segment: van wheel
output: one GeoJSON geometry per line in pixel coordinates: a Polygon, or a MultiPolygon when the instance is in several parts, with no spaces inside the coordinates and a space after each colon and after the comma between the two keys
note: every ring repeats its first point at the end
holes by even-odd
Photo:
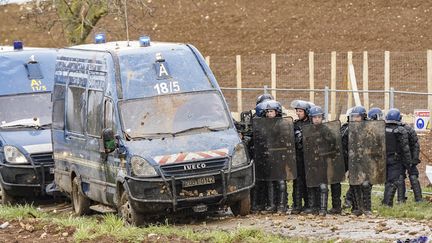
{"type": "Polygon", "coordinates": [[[14,200],[14,198],[6,192],[6,191],[1,183],[0,184],[0,204],[4,205],[8,204],[12,204],[14,200]]]}
{"type": "Polygon", "coordinates": [[[72,185],[72,202],[74,211],[76,215],[81,216],[89,213],[90,211],[89,206],[90,208],[90,201],[87,197],[83,195],[79,189],[80,185],[76,176],[73,180],[72,185]]]}
{"type": "Polygon", "coordinates": [[[125,224],[128,224],[132,225],[139,226],[143,225],[145,223],[144,216],[136,211],[132,206],[129,199],[128,193],[125,191],[123,191],[120,202],[118,207],[118,211],[119,215],[122,219],[125,224]]]}
{"type": "Polygon", "coordinates": [[[237,215],[244,216],[245,216],[249,214],[250,213],[251,203],[250,197],[249,193],[246,197],[230,206],[232,213],[233,211],[234,216],[239,216],[237,215]]]}

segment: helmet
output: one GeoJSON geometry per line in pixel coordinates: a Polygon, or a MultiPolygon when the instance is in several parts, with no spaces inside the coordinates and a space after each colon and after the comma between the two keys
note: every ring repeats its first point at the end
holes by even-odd
{"type": "Polygon", "coordinates": [[[264,117],[265,113],[266,101],[265,101],[263,102],[262,102],[256,105],[255,109],[255,113],[257,117],[264,117]]]}
{"type": "Polygon", "coordinates": [[[282,108],[281,104],[277,101],[273,100],[269,100],[267,101],[262,103],[265,105],[265,111],[270,110],[275,110],[277,114],[278,115],[282,115],[282,108]]]}
{"type": "Polygon", "coordinates": [[[314,104],[310,102],[302,100],[295,100],[291,102],[291,107],[295,109],[303,109],[307,115],[309,114],[309,110],[314,104]]]}
{"type": "Polygon", "coordinates": [[[384,115],[381,109],[376,107],[372,108],[371,108],[368,113],[368,118],[372,120],[383,120],[384,117],[382,116],[384,115]]]}
{"type": "Polygon", "coordinates": [[[268,100],[272,100],[274,99],[271,94],[270,94],[264,93],[266,94],[263,94],[257,97],[256,104],[257,105],[263,102],[264,101],[268,100]]]}
{"type": "Polygon", "coordinates": [[[386,120],[391,121],[401,121],[401,117],[402,119],[399,109],[393,108],[388,111],[386,116],[386,120]]]}
{"type": "Polygon", "coordinates": [[[314,106],[310,108],[309,112],[309,116],[311,117],[318,116],[320,115],[324,117],[324,112],[320,106],[314,106]]]}
{"type": "Polygon", "coordinates": [[[366,110],[363,106],[356,106],[354,107],[353,107],[350,113],[350,116],[357,115],[361,116],[363,120],[364,119],[368,118],[367,117],[366,110]]]}

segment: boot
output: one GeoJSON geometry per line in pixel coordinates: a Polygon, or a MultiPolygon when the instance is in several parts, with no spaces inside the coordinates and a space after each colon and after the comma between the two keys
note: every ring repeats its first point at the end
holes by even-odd
{"type": "Polygon", "coordinates": [[[405,203],[406,199],[406,188],[405,179],[405,175],[401,175],[400,179],[399,177],[400,182],[398,183],[397,194],[397,199],[398,203],[405,203]]]}
{"type": "Polygon", "coordinates": [[[352,214],[359,216],[363,214],[362,209],[363,208],[362,203],[362,194],[360,186],[351,186],[354,188],[352,189],[353,201],[352,214]]]}
{"type": "Polygon", "coordinates": [[[343,207],[345,208],[349,208],[353,207],[353,190],[352,186],[349,186],[349,188],[347,192],[346,193],[343,207]]]}
{"type": "Polygon", "coordinates": [[[276,194],[275,191],[275,187],[273,181],[269,181],[265,183],[267,183],[267,187],[268,197],[267,196],[268,201],[268,205],[265,207],[265,211],[272,213],[276,212],[275,198],[276,194]]]}
{"type": "Polygon", "coordinates": [[[372,215],[371,204],[372,204],[371,199],[372,185],[371,185],[368,183],[364,183],[362,186],[363,203],[363,211],[366,216],[372,215]]]}
{"type": "Polygon", "coordinates": [[[332,207],[329,211],[330,214],[340,214],[342,213],[341,200],[341,184],[339,183],[335,183],[337,184],[331,184],[331,193],[332,203],[332,207]]]}
{"type": "Polygon", "coordinates": [[[284,180],[278,182],[279,203],[279,204],[277,208],[277,212],[281,213],[285,213],[287,212],[288,198],[288,194],[287,190],[286,181],[284,180]]]}
{"type": "Polygon", "coordinates": [[[423,201],[422,197],[422,193],[421,186],[418,179],[417,175],[410,175],[409,178],[412,190],[413,190],[414,196],[416,202],[420,202],[423,201]]]}
{"type": "Polygon", "coordinates": [[[301,213],[302,209],[302,199],[301,188],[299,188],[300,183],[298,178],[293,181],[293,192],[292,196],[293,202],[291,213],[292,214],[297,214],[301,213]]]}
{"type": "Polygon", "coordinates": [[[304,213],[309,214],[315,214],[317,213],[316,202],[316,188],[308,188],[307,192],[308,200],[308,206],[304,211],[304,213]]]}
{"type": "Polygon", "coordinates": [[[383,204],[388,206],[391,207],[393,206],[393,199],[395,195],[397,189],[397,185],[393,182],[389,182],[385,184],[384,198],[382,202],[383,204]]]}
{"type": "Polygon", "coordinates": [[[319,202],[320,202],[319,210],[319,214],[320,216],[324,216],[327,214],[328,202],[328,189],[326,184],[321,184],[320,187],[320,198],[319,202]]]}
{"type": "Polygon", "coordinates": [[[261,184],[263,182],[257,181],[254,188],[251,191],[251,197],[252,201],[251,210],[252,212],[256,213],[263,210],[262,200],[261,199],[263,190],[261,184]]]}

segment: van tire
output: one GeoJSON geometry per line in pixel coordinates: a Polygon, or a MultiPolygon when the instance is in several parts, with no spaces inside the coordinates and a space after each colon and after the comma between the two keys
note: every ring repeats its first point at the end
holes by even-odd
{"type": "Polygon", "coordinates": [[[3,205],[12,204],[14,200],[14,198],[10,195],[7,193],[2,184],[1,182],[0,184],[0,204],[3,205]]]}
{"type": "Polygon", "coordinates": [[[246,197],[241,200],[236,202],[232,205],[230,206],[232,213],[236,216],[240,215],[241,216],[245,216],[249,214],[250,213],[251,203],[250,196],[249,193],[246,197]]]}
{"type": "Polygon", "coordinates": [[[87,214],[89,214],[90,210],[90,199],[83,195],[80,189],[79,190],[80,186],[77,176],[73,179],[72,186],[72,191],[71,195],[72,199],[72,204],[74,211],[77,216],[81,216],[87,214]]]}
{"type": "Polygon", "coordinates": [[[128,193],[127,191],[123,191],[119,204],[118,209],[118,213],[119,215],[122,219],[125,224],[133,225],[138,226],[144,225],[145,222],[144,215],[137,212],[132,206],[130,202],[128,193]]]}

